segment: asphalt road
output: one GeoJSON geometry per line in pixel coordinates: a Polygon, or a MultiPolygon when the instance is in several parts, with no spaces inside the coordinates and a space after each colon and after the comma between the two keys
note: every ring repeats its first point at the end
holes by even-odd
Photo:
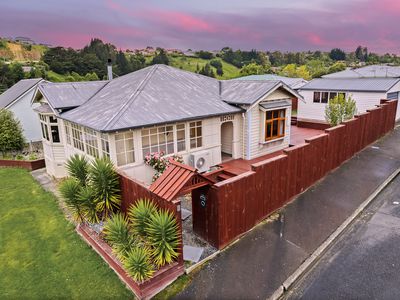
{"type": "Polygon", "coordinates": [[[339,239],[321,258],[309,273],[291,289],[285,294],[285,299],[400,299],[400,174],[386,187],[370,205],[343,234],[339,239]]]}

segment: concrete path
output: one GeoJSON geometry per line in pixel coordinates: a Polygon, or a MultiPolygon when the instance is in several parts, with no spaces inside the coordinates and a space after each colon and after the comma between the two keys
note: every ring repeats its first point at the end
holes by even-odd
{"type": "Polygon", "coordinates": [[[45,168],[42,169],[39,169],[31,172],[32,175],[35,180],[46,190],[53,193],[58,197],[59,197],[59,193],[54,181],[49,174],[48,175],[45,168]]]}
{"type": "Polygon", "coordinates": [[[400,299],[400,290],[398,286],[400,281],[400,258],[399,254],[400,244],[400,174],[396,179],[383,190],[373,202],[346,231],[330,250],[326,252],[315,267],[286,295],[286,299],[400,299]]]}
{"type": "Polygon", "coordinates": [[[397,128],[394,132],[362,151],[297,198],[282,210],[277,220],[257,227],[247,234],[239,241],[224,251],[198,272],[190,285],[175,298],[180,299],[264,299],[272,295],[282,284],[362,203],[392,174],[400,167],[400,128],[397,128]]]}

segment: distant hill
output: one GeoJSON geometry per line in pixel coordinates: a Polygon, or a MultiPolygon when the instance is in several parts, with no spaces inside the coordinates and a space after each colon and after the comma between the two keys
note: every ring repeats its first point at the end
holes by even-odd
{"type": "Polygon", "coordinates": [[[44,52],[46,51],[47,47],[42,45],[27,45],[15,42],[12,42],[0,39],[0,58],[7,61],[20,62],[40,61],[41,58],[44,52]]]}
{"type": "MultiPolygon", "coordinates": [[[[0,39],[0,60],[11,62],[18,62],[23,63],[36,62],[40,61],[43,55],[48,48],[43,45],[27,45],[17,42],[11,42],[4,39],[0,39]]],[[[195,72],[204,67],[208,63],[210,63],[211,59],[204,59],[192,56],[187,56],[183,54],[173,53],[175,54],[168,54],[169,61],[171,66],[185,70],[195,72]]],[[[222,60],[223,74],[224,75],[216,77],[220,79],[228,79],[238,77],[240,69],[233,65],[222,60]]],[[[50,78],[56,81],[64,81],[66,76],[55,73],[50,71],[50,78]]],[[[146,62],[149,63],[153,56],[146,56],[146,62]]],[[[216,67],[211,67],[215,74],[216,72],[216,67]]]]}

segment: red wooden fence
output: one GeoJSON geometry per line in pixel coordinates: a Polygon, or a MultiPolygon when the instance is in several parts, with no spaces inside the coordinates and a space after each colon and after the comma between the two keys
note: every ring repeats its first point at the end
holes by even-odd
{"type": "Polygon", "coordinates": [[[223,248],[236,238],[250,229],[273,212],[283,206],[293,197],[302,192],[359,151],[393,129],[395,124],[397,101],[381,101],[385,103],[335,127],[326,129],[325,133],[307,140],[304,144],[289,148],[284,150],[284,154],[252,165],[252,170],[239,176],[217,183],[213,186],[192,192],[193,209],[205,219],[198,220],[199,224],[194,223],[194,231],[219,249],[223,248]],[[200,193],[207,196],[207,206],[202,208],[198,206],[200,193]],[[205,213],[199,213],[203,209],[205,213]]]}

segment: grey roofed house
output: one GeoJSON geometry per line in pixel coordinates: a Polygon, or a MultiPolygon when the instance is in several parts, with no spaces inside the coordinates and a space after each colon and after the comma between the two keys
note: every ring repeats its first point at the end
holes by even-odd
{"type": "Polygon", "coordinates": [[[76,107],[81,105],[96,93],[100,89],[108,82],[106,81],[90,81],[88,82],[76,82],[54,83],[49,82],[39,85],[39,90],[48,100],[54,110],[76,107]]]}
{"type": "Polygon", "coordinates": [[[264,74],[260,75],[251,75],[237,78],[237,80],[261,80],[265,81],[269,80],[276,81],[281,81],[291,88],[296,90],[297,89],[301,88],[302,86],[308,82],[308,81],[302,78],[294,78],[276,75],[274,74],[264,74]]]}
{"type": "Polygon", "coordinates": [[[300,89],[301,90],[330,91],[346,91],[369,92],[385,92],[389,91],[392,87],[400,81],[400,78],[345,78],[341,79],[335,78],[336,79],[326,78],[322,78],[318,79],[314,79],[300,89]]]}
{"type": "Polygon", "coordinates": [[[60,118],[103,132],[108,132],[200,118],[209,117],[241,112],[243,109],[234,104],[251,104],[273,89],[281,86],[295,94],[295,92],[279,81],[270,82],[233,80],[223,81],[164,65],[154,65],[106,82],[99,82],[96,87],[81,83],[76,85],[71,83],[59,84],[48,83],[41,85],[39,89],[43,94],[53,109],[70,107],[70,111],[62,112],[60,118]],[[69,103],[72,99],[73,104],[69,103]]]}
{"type": "Polygon", "coordinates": [[[34,87],[41,81],[44,79],[40,78],[36,78],[34,79],[25,79],[21,80],[8,89],[3,93],[0,96],[0,108],[6,108],[16,100],[19,98],[28,91],[34,87]]]}
{"type": "Polygon", "coordinates": [[[373,78],[377,77],[382,78],[380,77],[399,78],[400,76],[400,67],[396,66],[378,65],[372,65],[363,67],[351,69],[351,68],[346,69],[346,70],[330,74],[324,75],[321,77],[326,78],[373,78]]]}

